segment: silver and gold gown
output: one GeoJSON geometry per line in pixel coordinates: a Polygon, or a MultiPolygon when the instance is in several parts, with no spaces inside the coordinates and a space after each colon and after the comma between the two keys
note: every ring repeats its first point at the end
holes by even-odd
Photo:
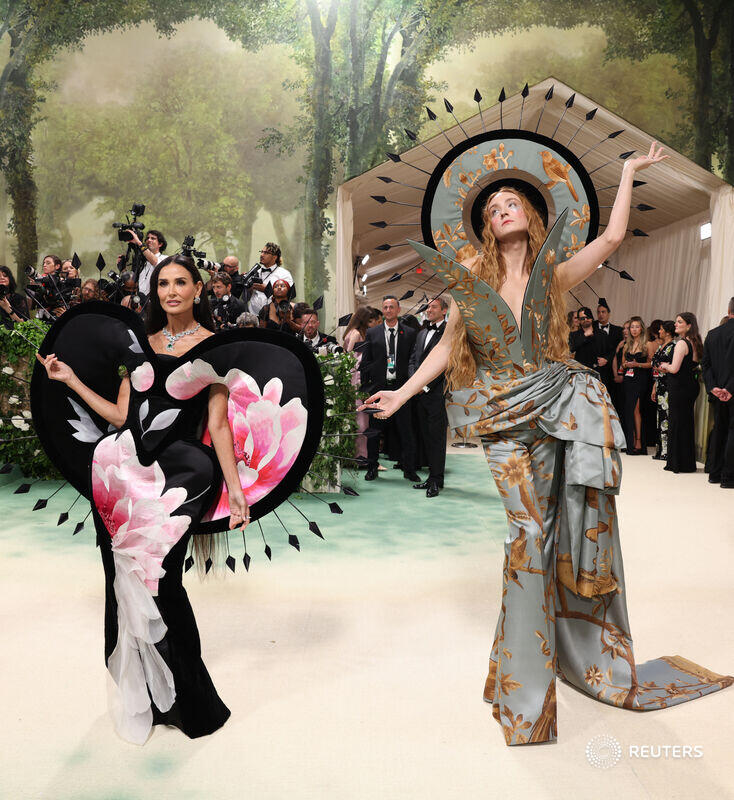
{"type": "Polygon", "coordinates": [[[607,390],[595,372],[574,361],[550,362],[543,355],[550,315],[550,288],[566,212],[558,219],[536,259],[525,291],[520,322],[497,292],[462,265],[421,244],[410,243],[445,282],[459,308],[478,364],[473,385],[452,393],[447,400],[449,423],[459,436],[481,436],[489,466],[506,509],[509,530],[505,545],[501,609],[490,656],[484,696],[502,727],[508,746],[556,739],[556,675],[603,702],[632,710],[653,710],[675,705],[730,686],[734,678],[715,673],[676,654],[636,664],[627,612],[623,567],[615,504],[621,481],[620,449],[626,441],[607,390]]]}

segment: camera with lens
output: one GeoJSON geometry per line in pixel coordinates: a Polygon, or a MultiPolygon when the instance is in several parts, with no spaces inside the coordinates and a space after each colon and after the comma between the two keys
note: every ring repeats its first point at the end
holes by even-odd
{"type": "Polygon", "coordinates": [[[145,211],[145,204],[133,203],[130,211],[126,213],[127,222],[113,222],[112,227],[118,229],[118,240],[122,242],[130,242],[132,239],[132,230],[143,231],[146,226],[141,222],[137,221],[137,217],[144,215],[145,211]],[[132,222],[130,219],[132,216],[132,222]]]}
{"type": "Polygon", "coordinates": [[[0,298],[4,298],[10,294],[10,290],[9,286],[2,284],[0,284],[0,298]]]}
{"type": "Polygon", "coordinates": [[[204,270],[209,271],[217,272],[224,271],[225,269],[224,265],[218,262],[208,260],[202,257],[198,257],[197,263],[197,267],[204,270]]]}
{"type": "Polygon", "coordinates": [[[182,254],[190,258],[204,259],[207,257],[205,252],[194,249],[195,245],[195,237],[192,235],[187,235],[182,242],[181,249],[182,254]]]}
{"type": "Polygon", "coordinates": [[[31,266],[26,266],[24,271],[29,280],[29,284],[26,288],[27,295],[43,309],[52,312],[57,308],[66,306],[73,287],[69,286],[65,292],[65,281],[61,276],[47,275],[41,275],[31,266]]]}

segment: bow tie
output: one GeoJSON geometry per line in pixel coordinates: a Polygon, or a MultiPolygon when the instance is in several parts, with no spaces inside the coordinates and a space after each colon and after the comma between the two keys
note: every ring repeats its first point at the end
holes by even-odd
{"type": "Polygon", "coordinates": [[[427,330],[429,330],[438,331],[440,327],[439,325],[431,323],[427,326],[427,330]]]}

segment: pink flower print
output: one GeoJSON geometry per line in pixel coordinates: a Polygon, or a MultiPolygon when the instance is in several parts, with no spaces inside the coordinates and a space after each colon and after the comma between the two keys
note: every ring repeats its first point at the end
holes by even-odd
{"type": "Polygon", "coordinates": [[[158,581],[165,573],[161,565],[165,557],[173,546],[185,533],[192,521],[188,515],[172,515],[186,500],[186,490],[181,487],[174,487],[164,492],[165,479],[159,464],[155,462],[146,467],[140,464],[135,451],[132,433],[128,429],[121,434],[105,437],[95,449],[92,466],[92,489],[95,506],[111,537],[113,552],[131,558],[135,564],[134,569],[152,592],[157,593],[158,581]]]}
{"type": "Polygon", "coordinates": [[[152,386],[154,379],[154,372],[153,367],[149,361],[146,361],[134,369],[130,376],[131,382],[134,389],[139,392],[145,392],[152,386]]]}

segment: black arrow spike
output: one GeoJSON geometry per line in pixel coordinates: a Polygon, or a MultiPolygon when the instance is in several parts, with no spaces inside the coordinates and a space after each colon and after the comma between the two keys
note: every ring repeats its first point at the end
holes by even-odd
{"type": "Polygon", "coordinates": [[[66,522],[69,518],[69,514],[66,512],[62,512],[59,516],[59,518],[57,522],[57,526],[58,526],[66,522]]]}
{"type": "Polygon", "coordinates": [[[453,105],[444,97],[444,104],[447,110],[452,116],[457,123],[467,139],[469,136],[456,116],[454,112],[453,105]]]}
{"type": "Polygon", "coordinates": [[[619,160],[625,160],[635,153],[635,149],[630,151],[627,151],[620,154],[617,159],[611,159],[606,162],[598,167],[592,170],[590,170],[588,174],[590,175],[599,170],[619,160]]]}
{"type": "Polygon", "coordinates": [[[293,546],[296,550],[300,552],[300,544],[298,539],[294,534],[289,534],[288,541],[289,545],[293,546]]]}
{"type": "Polygon", "coordinates": [[[425,187],[419,187],[409,184],[403,182],[396,179],[385,176],[377,176],[377,179],[385,183],[394,183],[422,192],[425,190],[425,187]]]}
{"type": "Polygon", "coordinates": [[[399,205],[417,208],[421,208],[421,205],[413,204],[400,201],[389,200],[384,196],[376,196],[372,195],[371,197],[380,204],[391,203],[399,205]]]}
{"type": "Polygon", "coordinates": [[[504,128],[503,121],[503,104],[506,98],[505,88],[503,86],[498,98],[498,102],[500,103],[500,128],[502,129],[504,128]]]}
{"type": "Polygon", "coordinates": [[[96,261],[96,267],[101,273],[105,268],[106,264],[104,259],[101,253],[100,252],[96,261]]]}
{"type": "Polygon", "coordinates": [[[640,211],[646,212],[647,211],[655,210],[655,207],[649,205],[644,203],[640,203],[633,207],[640,211]]]}
{"type": "Polygon", "coordinates": [[[22,483],[14,492],[14,494],[23,494],[28,493],[30,489],[32,484],[26,483],[22,483]]]}
{"type": "Polygon", "coordinates": [[[573,93],[567,100],[563,111],[550,138],[554,139],[557,131],[560,125],[563,120],[566,113],[573,106],[575,99],[575,93],[573,93]]]}
{"type": "Polygon", "coordinates": [[[529,94],[529,87],[527,81],[521,93],[522,100],[521,105],[520,118],[518,126],[519,129],[522,129],[522,121],[525,101],[529,94]]]}
{"type": "Polygon", "coordinates": [[[648,237],[647,233],[638,228],[634,228],[632,231],[633,236],[638,237],[648,237]]]}
{"type": "Polygon", "coordinates": [[[374,222],[369,223],[371,226],[383,229],[387,227],[388,223],[385,221],[378,221],[374,222]]]}
{"type": "Polygon", "coordinates": [[[349,486],[342,484],[341,488],[344,494],[348,496],[360,496],[356,490],[349,486]]]}
{"type": "Polygon", "coordinates": [[[206,575],[210,571],[213,564],[213,563],[211,558],[207,558],[205,562],[205,571],[206,575]]]}
{"type": "Polygon", "coordinates": [[[323,294],[321,296],[316,299],[312,305],[313,310],[317,311],[323,308],[324,298],[323,294]]]}
{"type": "MultiPolygon", "coordinates": [[[[610,185],[603,187],[595,189],[598,192],[619,187],[619,184],[613,184],[615,185],[610,185]]],[[[633,180],[633,189],[641,186],[646,185],[646,181],[633,180]]]]}
{"type": "Polygon", "coordinates": [[[272,552],[270,547],[267,543],[265,539],[263,529],[260,520],[257,520],[263,542],[265,543],[265,549],[264,551],[268,559],[271,560],[272,556],[272,552]]]}
{"type": "Polygon", "coordinates": [[[410,290],[405,293],[399,298],[399,302],[410,298],[414,295],[414,290],[410,290]]]}
{"type": "MultiPolygon", "coordinates": [[[[437,115],[427,106],[425,106],[426,110],[431,121],[437,121],[437,115]]],[[[441,131],[441,132],[451,147],[454,146],[450,139],[445,132],[438,122],[437,125],[441,131]]]]}
{"type": "Polygon", "coordinates": [[[395,272],[391,277],[387,279],[387,283],[400,281],[401,277],[402,277],[400,273],[395,272]]]}
{"type": "Polygon", "coordinates": [[[235,571],[235,559],[230,554],[226,559],[225,563],[228,568],[234,573],[235,571]]]}
{"type": "Polygon", "coordinates": [[[477,103],[479,111],[481,123],[482,123],[483,132],[486,132],[486,127],[483,118],[483,112],[481,106],[482,96],[477,88],[475,90],[474,97],[474,101],[477,103]]]}
{"type": "Polygon", "coordinates": [[[187,572],[192,568],[194,564],[194,560],[193,556],[188,556],[185,561],[184,564],[184,571],[187,572]]]}
{"type": "Polygon", "coordinates": [[[342,514],[343,512],[340,506],[335,502],[330,502],[328,503],[331,513],[336,514],[342,514]]]}
{"type": "Polygon", "coordinates": [[[78,534],[84,527],[84,521],[82,521],[77,523],[74,530],[72,535],[74,536],[78,534]]]}
{"type": "MultiPolygon", "coordinates": [[[[409,140],[413,142],[417,142],[417,134],[410,130],[404,128],[404,131],[409,140]]],[[[441,158],[438,154],[431,150],[427,145],[422,142],[417,143],[438,160],[441,158]]]]}
{"type": "Polygon", "coordinates": [[[399,154],[387,152],[386,154],[389,159],[395,163],[400,163],[405,165],[410,166],[414,169],[423,173],[430,176],[431,173],[409,162],[404,161],[399,154]]]}
{"type": "MultiPolygon", "coordinates": [[[[249,567],[251,562],[251,558],[249,554],[245,553],[243,557],[243,563],[247,572],[249,572],[249,567]]],[[[269,549],[270,548],[266,547],[266,554],[270,560],[269,549]]]]}
{"type": "Polygon", "coordinates": [[[311,532],[323,540],[324,538],[319,528],[319,527],[315,521],[309,521],[308,527],[311,532]]]}
{"type": "Polygon", "coordinates": [[[75,269],[79,270],[82,265],[82,263],[77,253],[75,252],[74,251],[71,261],[72,261],[72,265],[75,269]]]}
{"type": "Polygon", "coordinates": [[[546,92],[543,105],[536,124],[535,132],[537,133],[546,106],[548,102],[552,99],[553,95],[554,85],[551,85],[550,89],[546,92]]]}
{"type": "Polygon", "coordinates": [[[621,130],[614,131],[609,134],[605,138],[601,140],[591,147],[581,155],[577,158],[582,159],[591,152],[604,143],[608,140],[615,138],[619,135],[624,132],[624,129],[619,129],[621,130]]]}
{"type": "Polygon", "coordinates": [[[393,244],[386,243],[376,246],[375,249],[381,251],[385,252],[399,247],[411,246],[407,241],[403,243],[399,243],[393,244]]]}
{"type": "Polygon", "coordinates": [[[379,228],[383,229],[387,227],[420,227],[421,223],[419,220],[413,222],[407,223],[390,223],[383,221],[371,222],[370,225],[379,228]]]}
{"type": "Polygon", "coordinates": [[[620,270],[619,274],[621,278],[630,281],[635,281],[634,277],[633,277],[625,270],[620,270]]]}
{"type": "Polygon", "coordinates": [[[587,122],[593,120],[597,112],[598,108],[594,108],[586,114],[584,119],[578,127],[568,142],[566,146],[570,146],[570,145],[577,135],[587,122]]]}
{"type": "Polygon", "coordinates": [[[35,504],[32,510],[35,511],[44,509],[47,505],[47,499],[38,499],[35,504]]]}

